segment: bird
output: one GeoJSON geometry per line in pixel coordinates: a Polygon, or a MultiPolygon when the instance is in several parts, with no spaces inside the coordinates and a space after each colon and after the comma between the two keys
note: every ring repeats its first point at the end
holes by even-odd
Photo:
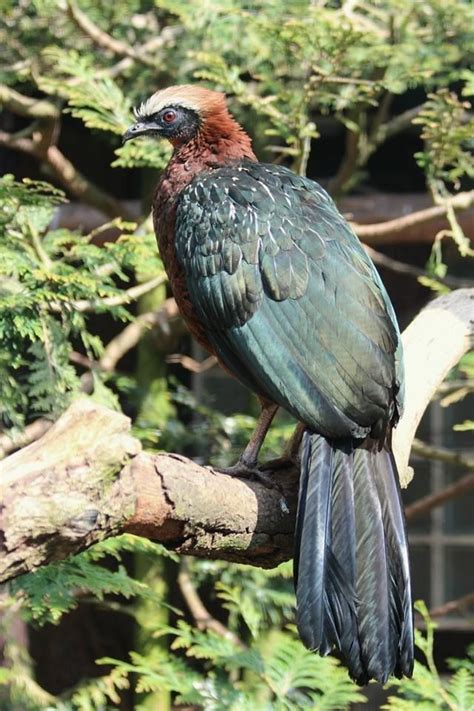
{"type": "Polygon", "coordinates": [[[278,407],[295,417],[301,430],[300,474],[295,536],[294,567],[297,630],[305,647],[321,654],[339,652],[353,681],[364,686],[371,678],[383,683],[391,676],[413,675],[413,617],[407,535],[397,469],[391,446],[391,434],[402,412],[404,395],[402,344],[395,314],[386,290],[369,256],[327,192],[317,183],[282,166],[260,162],[253,152],[251,139],[229,111],[225,95],[195,83],[159,89],[135,110],[135,121],[123,135],[124,142],[143,135],[170,141],[174,151],[158,182],[153,201],[153,220],[160,253],[178,307],[193,336],[235,377],[260,398],[261,414],[247,448],[228,473],[245,476],[258,470],[258,453],[278,407]]]}

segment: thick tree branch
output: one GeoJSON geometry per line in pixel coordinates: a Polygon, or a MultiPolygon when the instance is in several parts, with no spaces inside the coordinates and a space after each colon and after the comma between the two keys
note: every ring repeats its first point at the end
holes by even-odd
{"type": "Polygon", "coordinates": [[[293,538],[294,496],[287,494],[292,516],[282,512],[279,492],[202,468],[186,458],[171,454],[150,455],[140,452],[139,442],[130,435],[130,421],[124,416],[84,399],[76,401],[52,428],[38,441],[12,455],[0,464],[1,499],[0,516],[0,581],[4,581],[51,561],[61,559],[107,537],[126,531],[160,541],[179,552],[271,566],[291,556],[293,538]]]}
{"type": "Polygon", "coordinates": [[[405,395],[406,409],[394,433],[393,444],[402,485],[407,485],[411,478],[408,462],[413,440],[422,416],[438,387],[452,367],[458,363],[460,359],[474,343],[474,289],[462,289],[435,299],[417,316],[404,332],[402,337],[405,355],[405,395]]]}
{"type": "MultiPolygon", "coordinates": [[[[85,400],[78,400],[41,439],[7,458],[0,465],[0,581],[4,581],[80,550],[103,538],[127,531],[159,541],[178,552],[270,567],[292,556],[297,474],[294,468],[273,473],[284,492],[290,513],[286,513],[278,491],[203,468],[181,456],[170,454],[153,455],[140,452],[140,444],[130,434],[130,423],[125,416],[85,400]]],[[[433,393],[447,372],[468,348],[474,333],[473,312],[474,290],[461,290],[436,300],[416,318],[404,334],[407,375],[407,408],[394,437],[394,451],[403,478],[417,424],[433,393]]]]}

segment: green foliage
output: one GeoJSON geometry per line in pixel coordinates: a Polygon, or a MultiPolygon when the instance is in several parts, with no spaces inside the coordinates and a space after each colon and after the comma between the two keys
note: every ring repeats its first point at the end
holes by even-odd
{"type": "MultiPolygon", "coordinates": [[[[152,633],[156,641],[146,652],[131,652],[129,662],[109,657],[97,661],[110,669],[103,676],[83,683],[58,697],[48,694],[35,683],[27,652],[9,646],[7,657],[16,659],[15,675],[7,669],[0,677],[0,709],[2,686],[11,690],[12,698],[22,698],[21,711],[49,708],[53,711],[100,711],[117,707],[120,692],[134,681],[140,700],[136,708],[144,708],[147,696],[167,690],[173,694],[177,703],[194,704],[208,711],[250,711],[256,708],[272,711],[292,711],[297,708],[330,711],[348,709],[353,702],[363,703],[366,699],[348,677],[345,669],[332,657],[320,657],[304,649],[293,626],[286,621],[292,617],[291,571],[289,562],[268,573],[246,566],[229,566],[218,562],[188,560],[188,569],[195,592],[201,596],[205,594],[220,620],[218,629],[211,625],[200,628],[179,616],[174,626],[156,617],[152,633]],[[168,640],[167,646],[158,645],[158,640],[168,640]]],[[[100,544],[74,558],[20,579],[4,602],[3,627],[7,627],[9,610],[17,610],[20,603],[23,617],[40,623],[57,622],[60,616],[82,599],[126,611],[116,600],[117,593],[136,601],[127,605],[126,614],[139,614],[138,601],[146,597],[156,606],[166,604],[165,600],[144,582],[139,583],[125,572],[120,560],[124,552],[139,552],[151,558],[171,555],[160,546],[128,535],[100,544]],[[100,565],[106,555],[119,563],[117,570],[105,569],[100,565]]],[[[466,659],[450,659],[451,676],[441,678],[433,661],[434,627],[423,603],[417,603],[426,632],[416,631],[416,643],[426,662],[416,664],[413,679],[391,680],[388,686],[392,692],[384,708],[388,711],[446,710],[469,711],[474,703],[474,647],[469,650],[466,659]]]]}
{"type": "Polygon", "coordinates": [[[467,101],[461,101],[458,96],[446,88],[441,88],[437,93],[429,94],[424,109],[413,122],[422,126],[422,132],[421,136],[425,143],[426,148],[424,152],[416,154],[420,166],[425,170],[428,180],[433,182],[440,181],[453,184],[458,188],[460,179],[464,176],[474,177],[474,166],[472,158],[472,139],[474,132],[474,119],[470,118],[471,104],[467,101]]]}
{"type": "Polygon", "coordinates": [[[106,595],[119,595],[128,599],[134,597],[153,597],[157,606],[161,603],[146,584],[129,576],[122,564],[117,565],[113,571],[97,563],[108,557],[120,562],[122,553],[127,551],[154,556],[173,556],[160,545],[147,540],[124,534],[96,545],[92,548],[73,557],[41,568],[37,571],[20,577],[14,580],[11,587],[12,595],[22,603],[26,619],[30,620],[42,625],[49,622],[57,623],[65,612],[75,608],[86,595],[102,601],[106,595]]]}
{"type": "MultiPolygon", "coordinates": [[[[0,268],[0,415],[5,427],[20,427],[33,415],[57,416],[68,404],[71,396],[80,391],[82,387],[79,375],[70,362],[78,338],[88,358],[93,359],[101,355],[103,348],[100,338],[89,331],[90,314],[107,313],[113,318],[123,322],[131,318],[123,288],[145,264],[158,276],[163,269],[157,256],[154,235],[133,235],[135,225],[118,220],[101,228],[114,227],[122,232],[117,241],[95,244],[96,232],[86,235],[63,229],[51,229],[50,225],[56,205],[64,200],[63,193],[45,183],[28,181],[19,184],[7,176],[0,179],[0,198],[2,202],[2,217],[0,223],[0,246],[2,253],[0,268]]],[[[96,377],[105,386],[101,371],[97,370],[96,377]]]]}
{"type": "Polygon", "coordinates": [[[422,617],[426,630],[424,635],[420,630],[416,630],[415,637],[416,645],[423,654],[427,665],[416,663],[412,680],[405,679],[393,681],[389,685],[397,689],[397,695],[390,697],[387,704],[382,707],[388,711],[468,711],[474,707],[474,647],[469,648],[467,658],[462,660],[451,660],[450,666],[455,672],[448,680],[441,678],[436,668],[433,655],[434,639],[434,632],[437,626],[430,618],[425,604],[419,601],[414,605],[422,617]]]}

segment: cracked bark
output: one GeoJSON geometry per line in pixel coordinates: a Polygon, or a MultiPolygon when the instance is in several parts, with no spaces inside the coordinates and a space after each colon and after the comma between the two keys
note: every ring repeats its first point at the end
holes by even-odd
{"type": "MultiPolygon", "coordinates": [[[[52,561],[61,559],[107,537],[123,532],[129,532],[159,541],[177,552],[271,567],[292,556],[297,474],[295,469],[276,471],[273,475],[284,491],[290,513],[284,513],[280,493],[259,484],[233,478],[202,467],[182,456],[166,453],[153,455],[141,451],[140,443],[130,435],[130,421],[124,415],[100,406],[85,398],[77,400],[40,439],[0,462],[0,583],[52,561]]],[[[394,435],[394,450],[403,484],[407,483],[408,457],[419,420],[437,387],[450,369],[468,349],[474,338],[474,289],[462,289],[437,299],[419,314],[403,335],[406,366],[406,410],[394,435]]]]}

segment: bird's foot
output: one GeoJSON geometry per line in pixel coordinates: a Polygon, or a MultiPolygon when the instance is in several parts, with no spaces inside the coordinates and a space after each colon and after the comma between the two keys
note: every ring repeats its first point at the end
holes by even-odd
{"type": "Polygon", "coordinates": [[[248,479],[251,481],[257,481],[267,488],[278,491],[281,494],[280,503],[281,508],[284,513],[289,513],[289,509],[283,489],[279,483],[275,481],[271,474],[272,467],[268,466],[269,463],[266,463],[265,469],[260,469],[256,463],[249,464],[240,458],[237,463],[229,467],[210,467],[213,471],[239,478],[248,479]]]}
{"type": "Polygon", "coordinates": [[[220,473],[226,474],[233,477],[251,479],[255,479],[260,476],[261,472],[256,462],[247,462],[241,458],[234,465],[227,467],[212,467],[213,470],[220,473]]]}

